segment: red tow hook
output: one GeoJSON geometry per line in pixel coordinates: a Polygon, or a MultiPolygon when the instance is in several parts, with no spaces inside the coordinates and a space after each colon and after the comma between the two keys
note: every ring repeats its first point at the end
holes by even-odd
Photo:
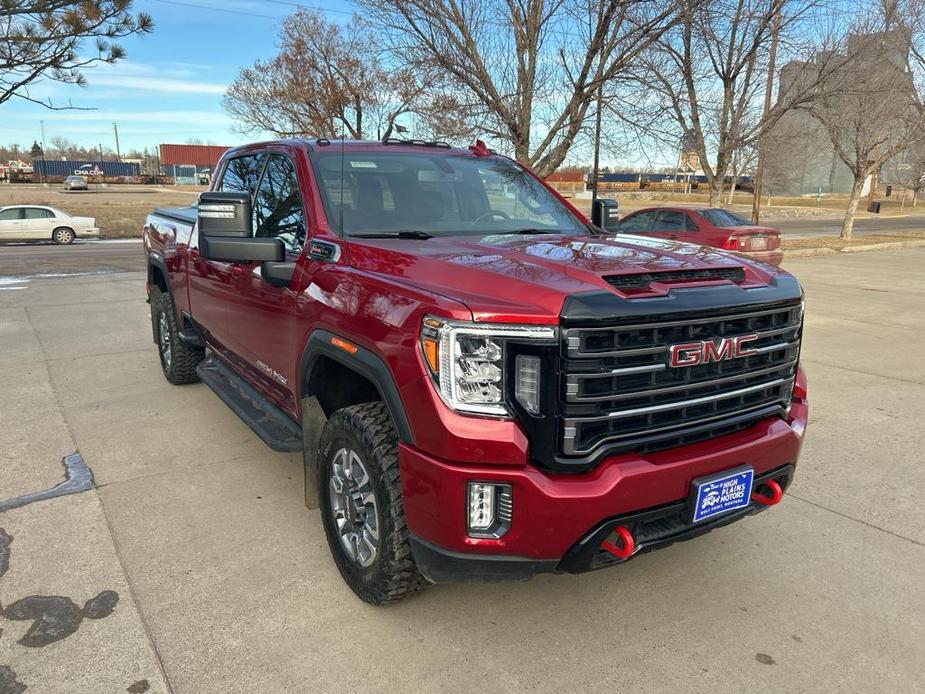
{"type": "Polygon", "coordinates": [[[621,559],[625,559],[631,556],[635,550],[635,541],[630,531],[624,526],[619,526],[614,531],[622,541],[623,547],[619,547],[615,544],[606,539],[601,543],[603,548],[617,557],[621,559]]]}
{"type": "Polygon", "coordinates": [[[772,506],[777,504],[782,500],[783,491],[780,485],[775,481],[771,480],[763,484],[762,486],[766,486],[770,491],[770,495],[765,495],[755,491],[752,495],[752,500],[764,506],[772,506]]]}

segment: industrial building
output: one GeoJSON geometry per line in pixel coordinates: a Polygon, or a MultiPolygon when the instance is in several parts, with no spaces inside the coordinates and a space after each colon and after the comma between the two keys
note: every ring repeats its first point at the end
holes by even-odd
{"type": "Polygon", "coordinates": [[[211,175],[221,157],[229,148],[225,146],[180,144],[159,144],[159,153],[161,174],[173,178],[176,184],[185,185],[193,185],[207,182],[211,179],[211,175]]]}

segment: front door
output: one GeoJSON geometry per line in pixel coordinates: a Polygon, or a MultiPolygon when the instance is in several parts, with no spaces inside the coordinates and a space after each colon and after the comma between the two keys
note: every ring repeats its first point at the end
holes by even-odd
{"type": "MultiPolygon", "coordinates": [[[[189,270],[189,286],[191,313],[204,331],[211,347],[227,358],[231,331],[227,309],[229,300],[235,289],[235,276],[242,269],[230,263],[203,258],[198,250],[198,230],[191,243],[189,270]]],[[[262,154],[246,154],[229,160],[225,166],[215,189],[219,191],[246,192],[253,198],[267,157],[262,154]]]]}
{"type": "Polygon", "coordinates": [[[0,211],[0,241],[15,240],[23,239],[22,218],[22,208],[17,207],[7,209],[0,211]]]}
{"type": "MultiPolygon", "coordinates": [[[[298,303],[298,293],[289,286],[275,286],[262,279],[260,263],[234,263],[232,267],[232,291],[227,304],[229,330],[226,342],[239,369],[270,393],[279,405],[294,415],[298,409],[293,394],[293,381],[297,376],[293,372],[297,342],[304,330],[298,303]]],[[[282,239],[286,249],[287,261],[296,262],[302,254],[308,226],[296,166],[287,153],[270,154],[253,199],[254,237],[282,239]]]]}

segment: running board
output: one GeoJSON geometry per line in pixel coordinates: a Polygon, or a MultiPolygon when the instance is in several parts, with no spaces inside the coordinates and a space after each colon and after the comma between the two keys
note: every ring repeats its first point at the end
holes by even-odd
{"type": "Polygon", "coordinates": [[[199,363],[196,370],[198,376],[227,405],[273,450],[283,452],[296,452],[302,450],[302,434],[301,425],[297,423],[246,381],[213,356],[199,363]]]}

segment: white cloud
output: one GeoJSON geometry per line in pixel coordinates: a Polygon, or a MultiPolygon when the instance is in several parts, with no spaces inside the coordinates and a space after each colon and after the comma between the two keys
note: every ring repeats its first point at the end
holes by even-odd
{"type": "Polygon", "coordinates": [[[214,84],[204,83],[198,80],[187,80],[149,77],[151,76],[111,75],[99,74],[88,78],[90,86],[96,85],[162,93],[216,94],[220,95],[225,93],[227,86],[222,84],[214,84]]]}

